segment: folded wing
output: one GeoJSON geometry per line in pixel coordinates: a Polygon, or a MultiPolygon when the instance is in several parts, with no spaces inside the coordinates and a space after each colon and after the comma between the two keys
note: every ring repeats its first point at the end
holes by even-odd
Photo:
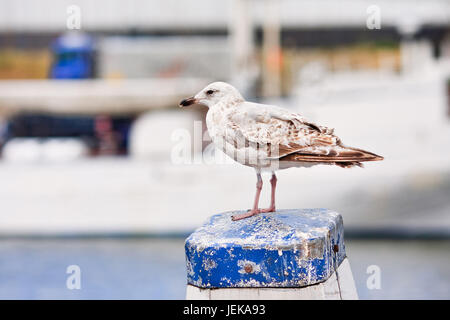
{"type": "Polygon", "coordinates": [[[229,122],[237,136],[245,139],[245,146],[254,144],[267,146],[267,157],[273,159],[279,159],[279,161],[298,162],[318,162],[334,164],[344,167],[350,167],[356,165],[361,166],[360,162],[382,160],[383,157],[361,149],[344,146],[340,139],[334,133],[333,129],[317,125],[308,121],[299,115],[280,108],[269,106],[257,107],[250,105],[240,113],[230,117],[229,122]]]}

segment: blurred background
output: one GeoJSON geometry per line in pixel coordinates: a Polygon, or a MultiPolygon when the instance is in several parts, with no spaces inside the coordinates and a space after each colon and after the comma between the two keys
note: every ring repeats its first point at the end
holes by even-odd
{"type": "MultiPolygon", "coordinates": [[[[177,106],[180,99],[195,94],[211,81],[227,81],[237,87],[248,100],[279,105],[300,113],[311,120],[334,128],[345,144],[367,149],[385,157],[384,162],[368,163],[365,169],[344,169],[326,166],[307,169],[292,169],[279,172],[278,208],[326,207],[342,213],[346,229],[346,245],[360,299],[450,299],[450,1],[380,0],[307,0],[153,1],[0,0],[0,299],[183,299],[185,292],[184,238],[214,213],[251,207],[255,185],[255,171],[237,164],[216,162],[208,138],[203,138],[206,108],[199,106],[181,110],[177,106]],[[189,161],[180,164],[173,161],[180,131],[188,134],[189,161]],[[66,267],[77,264],[81,270],[82,290],[69,290],[66,286],[66,267]],[[366,284],[371,264],[381,268],[381,288],[370,290],[366,284]]],[[[266,182],[260,206],[268,206],[269,190],[266,182]]]]}

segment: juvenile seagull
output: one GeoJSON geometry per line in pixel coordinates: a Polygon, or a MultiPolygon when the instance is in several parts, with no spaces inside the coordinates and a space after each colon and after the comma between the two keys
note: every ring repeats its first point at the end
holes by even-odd
{"type": "Polygon", "coordinates": [[[383,157],[370,152],[355,148],[345,146],[337,136],[333,134],[334,129],[321,126],[308,121],[300,115],[279,107],[249,102],[244,100],[239,91],[229,84],[222,82],[214,82],[203,89],[197,95],[183,100],[179,103],[180,107],[185,107],[195,104],[202,104],[209,108],[206,118],[206,122],[209,134],[215,145],[233,159],[239,163],[255,168],[257,176],[256,193],[253,208],[245,213],[233,216],[232,220],[238,220],[252,216],[262,212],[275,212],[276,170],[294,167],[308,167],[319,164],[335,165],[345,168],[356,166],[362,167],[361,162],[383,160],[383,157]],[[258,205],[263,182],[261,176],[261,171],[272,171],[270,208],[260,209],[258,205]]]}

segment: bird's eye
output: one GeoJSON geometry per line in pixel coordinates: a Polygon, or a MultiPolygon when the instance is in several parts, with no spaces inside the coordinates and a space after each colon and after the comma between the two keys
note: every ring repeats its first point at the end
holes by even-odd
{"type": "Polygon", "coordinates": [[[206,92],[207,95],[212,95],[214,92],[214,90],[209,90],[207,91],[206,92]]]}

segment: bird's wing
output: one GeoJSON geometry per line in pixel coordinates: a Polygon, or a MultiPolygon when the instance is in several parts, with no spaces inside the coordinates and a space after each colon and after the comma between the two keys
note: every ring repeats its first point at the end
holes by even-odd
{"type": "Polygon", "coordinates": [[[343,162],[380,160],[378,155],[362,150],[344,146],[331,128],[320,126],[308,121],[300,115],[278,107],[245,102],[228,115],[228,125],[233,133],[230,137],[235,145],[238,140],[242,146],[257,145],[257,148],[267,148],[267,157],[271,159],[277,159],[285,161],[328,162],[343,162]]]}

